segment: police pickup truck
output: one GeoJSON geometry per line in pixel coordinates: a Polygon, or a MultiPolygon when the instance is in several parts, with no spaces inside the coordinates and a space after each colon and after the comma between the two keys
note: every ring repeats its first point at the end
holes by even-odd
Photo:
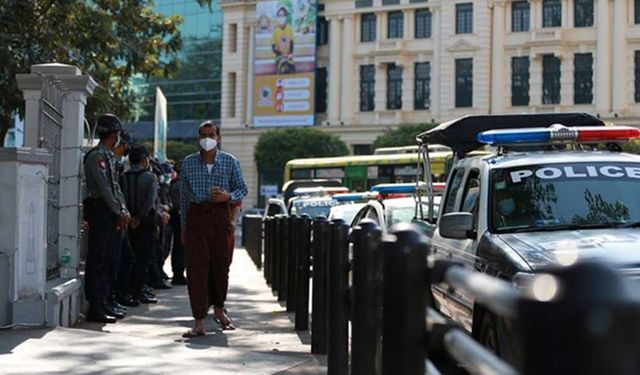
{"type": "MultiPolygon", "coordinates": [[[[434,257],[457,261],[472,269],[513,282],[517,286],[526,286],[536,272],[546,268],[567,265],[585,259],[598,259],[615,264],[631,276],[640,276],[640,156],[620,152],[620,143],[640,136],[640,130],[635,128],[606,126],[598,119],[586,114],[534,114],[498,116],[471,116],[443,124],[418,136],[418,144],[438,143],[451,147],[456,153],[436,222],[422,221],[420,225],[430,227],[430,252],[434,257]],[[466,156],[469,152],[487,145],[491,146],[491,152],[481,156],[466,156]]],[[[513,343],[518,338],[509,322],[492,314],[474,302],[473,298],[461,291],[435,285],[432,291],[436,306],[440,311],[465,327],[475,338],[502,357],[517,361],[513,343]]]]}

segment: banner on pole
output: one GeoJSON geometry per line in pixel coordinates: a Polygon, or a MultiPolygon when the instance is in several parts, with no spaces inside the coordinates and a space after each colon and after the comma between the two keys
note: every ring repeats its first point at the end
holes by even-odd
{"type": "Polygon", "coordinates": [[[303,126],[314,125],[315,99],[316,25],[317,10],[316,0],[272,0],[258,2],[256,6],[257,23],[255,28],[254,95],[254,125],[258,127],[281,126],[303,126]]]}
{"type": "Polygon", "coordinates": [[[166,161],[167,125],[168,127],[167,114],[167,101],[162,91],[159,87],[156,87],[155,113],[154,120],[154,156],[162,162],[166,161]]]}

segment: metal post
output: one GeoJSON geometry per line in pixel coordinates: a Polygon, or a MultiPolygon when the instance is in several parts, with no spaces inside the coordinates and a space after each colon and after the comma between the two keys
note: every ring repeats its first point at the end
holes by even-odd
{"type": "Polygon", "coordinates": [[[372,221],[364,221],[352,231],[353,251],[353,287],[352,342],[351,353],[352,357],[351,374],[380,374],[382,326],[382,255],[381,239],[382,233],[379,227],[372,221]]]}
{"type": "Polygon", "coordinates": [[[348,226],[341,220],[335,220],[329,225],[330,237],[330,245],[328,249],[328,317],[328,359],[328,375],[348,375],[348,303],[349,295],[348,274],[349,270],[348,257],[348,226]]]}
{"type": "Polygon", "coordinates": [[[387,240],[383,242],[384,266],[384,297],[383,308],[384,314],[382,367],[384,375],[420,375],[424,374],[425,366],[424,336],[425,332],[425,297],[427,244],[422,241],[422,236],[411,224],[400,224],[393,227],[391,233],[395,235],[395,240],[387,240]]]}
{"type": "Polygon", "coordinates": [[[296,284],[296,302],[295,329],[302,331],[308,330],[309,311],[310,257],[310,238],[311,234],[310,227],[310,220],[309,216],[305,215],[300,218],[298,229],[299,233],[296,284]]]}
{"type": "Polygon", "coordinates": [[[518,313],[520,326],[522,330],[524,375],[539,374],[611,374],[616,375],[640,373],[640,355],[638,349],[640,345],[640,304],[634,299],[620,274],[614,269],[598,263],[579,263],[573,266],[550,271],[548,275],[541,275],[534,282],[533,299],[522,299],[518,313]],[[535,282],[545,286],[536,289],[535,282]]]}
{"type": "Polygon", "coordinates": [[[287,287],[286,310],[287,312],[291,312],[295,311],[296,289],[297,254],[299,250],[299,226],[300,220],[296,215],[288,218],[289,229],[287,263],[287,287]]]}
{"type": "Polygon", "coordinates": [[[315,354],[327,354],[327,287],[327,253],[328,221],[323,217],[318,217],[313,220],[312,265],[312,322],[311,345],[311,352],[315,354]]]}
{"type": "Polygon", "coordinates": [[[280,281],[280,263],[281,242],[280,235],[282,228],[282,218],[277,215],[274,219],[273,237],[272,242],[273,243],[271,265],[272,263],[271,275],[272,282],[271,284],[272,290],[275,294],[279,291],[280,281]]]}
{"type": "Polygon", "coordinates": [[[271,285],[272,281],[271,274],[272,267],[271,266],[273,239],[273,225],[274,221],[272,217],[267,217],[264,223],[264,265],[263,272],[265,280],[267,284],[271,285]]]}
{"type": "Polygon", "coordinates": [[[279,274],[278,281],[279,279],[278,294],[278,301],[286,301],[288,292],[287,287],[287,283],[288,279],[287,275],[288,267],[288,250],[290,246],[289,242],[289,220],[286,216],[281,219],[281,226],[280,235],[278,239],[280,243],[279,260],[279,274]]]}

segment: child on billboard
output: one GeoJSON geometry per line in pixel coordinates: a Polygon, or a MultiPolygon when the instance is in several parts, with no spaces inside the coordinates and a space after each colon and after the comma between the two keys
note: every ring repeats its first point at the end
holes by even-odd
{"type": "Polygon", "coordinates": [[[276,71],[277,74],[284,74],[295,73],[295,65],[293,61],[294,39],[293,29],[289,23],[289,13],[285,7],[280,7],[277,12],[277,18],[278,26],[273,31],[271,41],[273,51],[275,55],[276,71]]]}

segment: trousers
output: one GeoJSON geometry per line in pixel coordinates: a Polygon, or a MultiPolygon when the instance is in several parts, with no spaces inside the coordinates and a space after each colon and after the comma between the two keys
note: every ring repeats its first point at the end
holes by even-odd
{"type": "Polygon", "coordinates": [[[131,270],[130,281],[130,292],[133,296],[137,296],[141,294],[143,289],[149,268],[151,258],[155,245],[155,224],[153,220],[153,215],[149,215],[140,222],[139,226],[135,229],[130,230],[129,235],[134,256],[134,262],[131,270]]]}
{"type": "Polygon", "coordinates": [[[85,284],[85,291],[86,299],[95,307],[105,303],[112,292],[114,274],[113,269],[115,263],[113,259],[121,245],[122,235],[116,228],[116,217],[102,201],[93,200],[91,207],[87,207],[89,212],[87,214],[89,229],[88,250],[86,263],[85,284]]]}
{"type": "Polygon", "coordinates": [[[233,246],[230,242],[231,238],[232,226],[230,220],[230,206],[228,202],[220,203],[204,202],[206,203],[193,203],[189,206],[185,231],[186,241],[186,258],[188,290],[193,317],[197,319],[204,319],[211,305],[220,308],[224,307],[228,286],[228,275],[233,253],[233,246]]]}
{"type": "Polygon", "coordinates": [[[170,223],[173,235],[173,241],[171,255],[172,272],[174,278],[180,278],[184,277],[185,263],[185,259],[184,248],[181,242],[181,219],[179,211],[175,211],[171,213],[170,223]]]}

